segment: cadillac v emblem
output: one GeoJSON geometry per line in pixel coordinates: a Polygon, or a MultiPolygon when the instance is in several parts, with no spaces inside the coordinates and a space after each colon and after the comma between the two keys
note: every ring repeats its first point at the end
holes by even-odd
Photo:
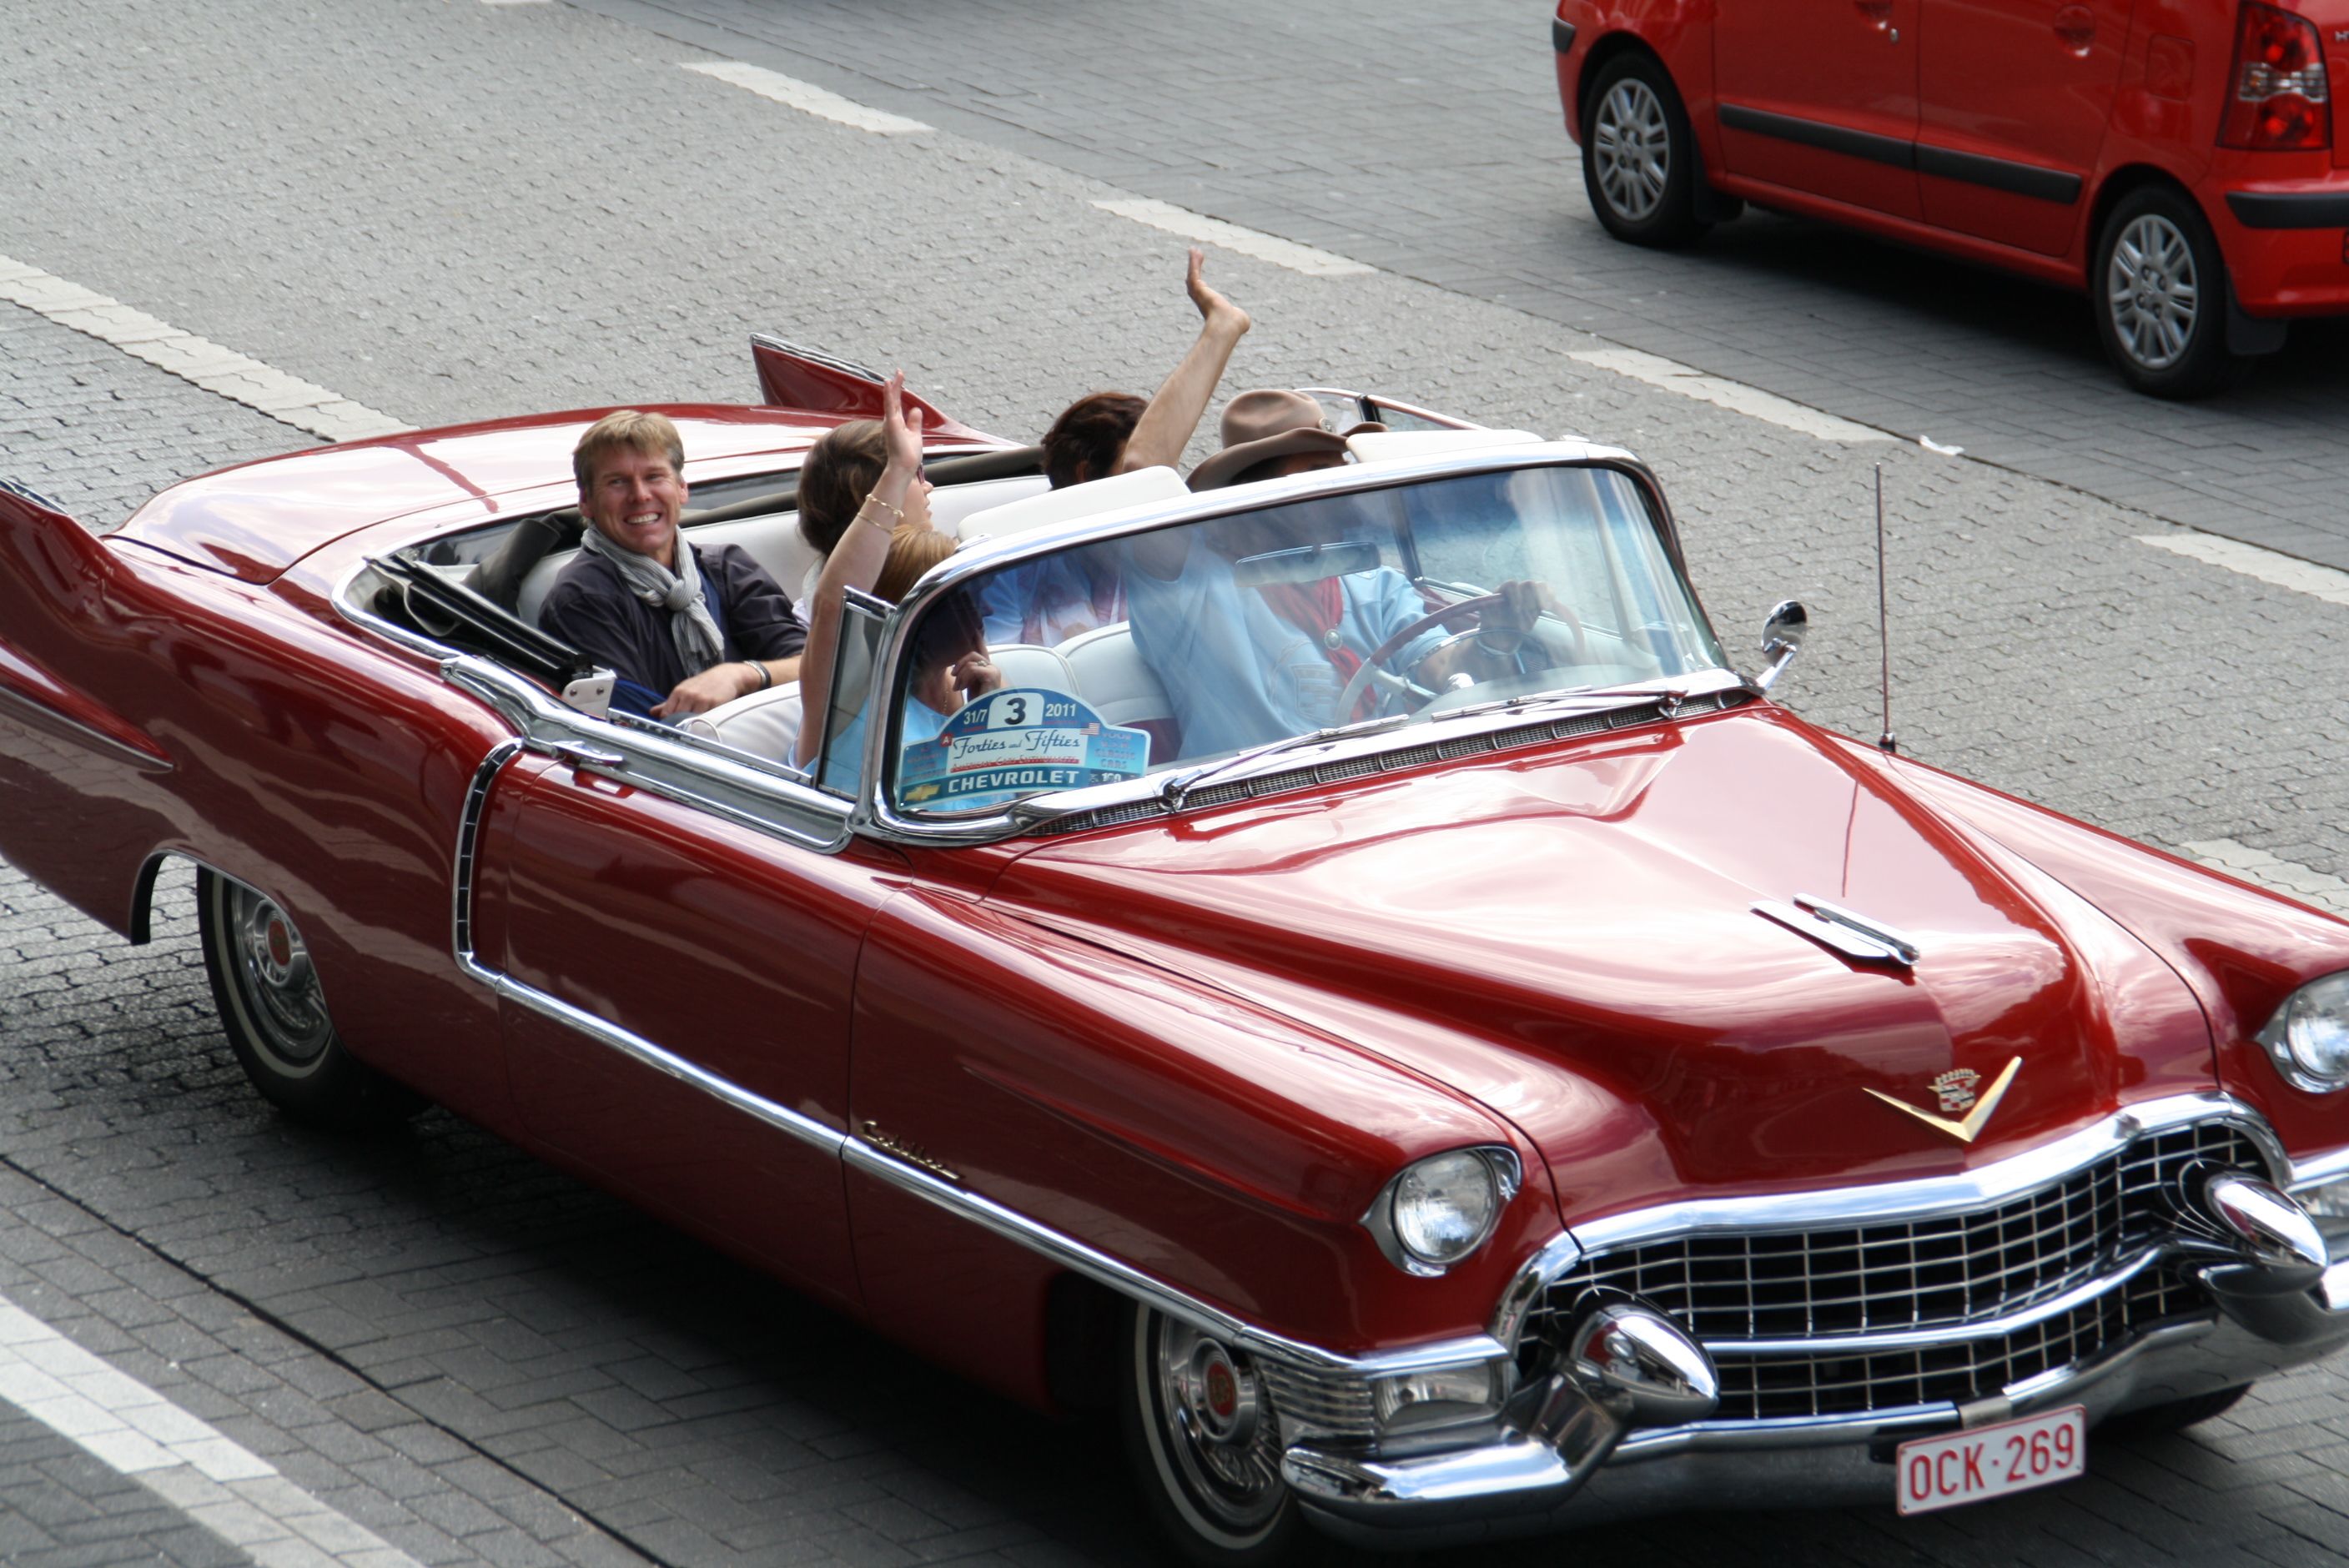
{"type": "Polygon", "coordinates": [[[1973,1088],[1980,1080],[1980,1074],[1961,1068],[1940,1075],[1931,1081],[1942,1115],[1929,1111],[1872,1088],[1865,1092],[1968,1144],[1973,1141],[2000,1102],[2022,1066],[2021,1057],[2011,1059],[1985,1093],[1977,1098],[1973,1088]],[[1962,1120],[1951,1118],[1963,1112],[1962,1120]]]}

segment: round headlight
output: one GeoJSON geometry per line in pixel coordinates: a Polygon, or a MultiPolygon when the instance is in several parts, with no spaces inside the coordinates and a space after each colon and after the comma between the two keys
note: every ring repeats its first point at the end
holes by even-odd
{"type": "Polygon", "coordinates": [[[1395,1237],[1411,1255],[1431,1264],[1448,1265],[1466,1256],[1485,1240],[1497,1218],[1502,1201],[1492,1165],[1475,1151],[1458,1150],[1429,1158],[1408,1168],[1394,1184],[1392,1213],[1395,1237]]]}
{"type": "Polygon", "coordinates": [[[2286,1077],[2302,1088],[2326,1092],[2349,1086],[2349,971],[2312,982],[2292,995],[2261,1035],[2286,1077]]]}

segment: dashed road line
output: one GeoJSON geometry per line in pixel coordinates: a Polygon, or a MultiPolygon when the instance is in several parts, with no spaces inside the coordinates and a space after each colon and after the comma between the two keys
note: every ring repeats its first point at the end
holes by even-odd
{"type": "Polygon", "coordinates": [[[2183,843],[2179,847],[2189,857],[2249,882],[2264,886],[2334,914],[2349,918],[2349,882],[2279,857],[2271,852],[2228,838],[2183,843]]]}
{"type": "Polygon", "coordinates": [[[684,69],[721,80],[794,108],[856,129],[879,135],[907,135],[928,132],[935,128],[920,121],[874,109],[809,83],[749,63],[727,62],[683,62],[684,69]]]}
{"type": "Polygon", "coordinates": [[[1671,359],[1631,349],[1613,348],[1573,353],[1568,357],[1689,397],[1709,403],[1824,440],[1851,443],[1889,441],[1895,438],[1882,431],[1829,415],[1751,387],[1709,375],[1671,359]]]}
{"type": "Polygon", "coordinates": [[[0,254],[0,297],[27,308],[49,320],[104,341],[204,389],[245,405],[293,427],[336,442],[399,433],[415,428],[380,412],[178,328],[115,300],[27,264],[0,254]]]}
{"type": "Polygon", "coordinates": [[[1350,258],[1194,212],[1164,201],[1141,198],[1094,201],[1095,208],[1186,238],[1210,243],[1311,276],[1329,277],[1371,274],[1378,269],[1350,258]]]}
{"type": "Polygon", "coordinates": [[[2139,543],[2179,554],[2338,604],[2349,605],[2349,573],[2324,567],[2242,542],[2199,532],[2181,531],[2177,533],[2137,537],[2139,543]]]}
{"type": "Polygon", "coordinates": [[[0,1397],[122,1474],[135,1480],[263,1568],[420,1568],[415,1560],[283,1477],[274,1467],[143,1384],[121,1373],[0,1295],[0,1397]]]}

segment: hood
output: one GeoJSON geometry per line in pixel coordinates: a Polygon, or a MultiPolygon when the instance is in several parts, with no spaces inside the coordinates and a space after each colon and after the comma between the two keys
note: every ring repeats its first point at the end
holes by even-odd
{"type": "Polygon", "coordinates": [[[1476,1098],[1518,1127],[1547,1160],[1569,1219],[1669,1199],[1943,1173],[1982,1162],[2141,1099],[2212,1083],[2209,1034],[2190,992],[2147,949],[2068,890],[1920,803],[1878,761],[1771,706],[1734,711],[1043,845],[1015,862],[989,895],[1278,1006],[1476,1098]],[[1752,909],[1819,897],[1902,932],[1922,950],[1913,968],[1852,961],[1752,909]],[[1953,1120],[1934,1080],[1984,1095],[2018,1058],[2013,1082],[1968,1143],[1873,1097],[1870,1088],[1953,1120]]]}

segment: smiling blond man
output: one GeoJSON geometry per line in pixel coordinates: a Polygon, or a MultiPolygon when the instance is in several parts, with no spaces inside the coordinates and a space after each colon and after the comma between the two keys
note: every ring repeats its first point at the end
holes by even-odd
{"type": "Polygon", "coordinates": [[[698,546],[683,540],[678,524],[688,495],[681,438],[673,422],[659,414],[619,409],[595,423],[574,448],[574,467],[585,528],[580,552],[562,571],[540,610],[540,625],[616,672],[614,707],[665,719],[704,711],[736,697],[796,678],[805,632],[779,585],[740,545],[698,546]]]}

